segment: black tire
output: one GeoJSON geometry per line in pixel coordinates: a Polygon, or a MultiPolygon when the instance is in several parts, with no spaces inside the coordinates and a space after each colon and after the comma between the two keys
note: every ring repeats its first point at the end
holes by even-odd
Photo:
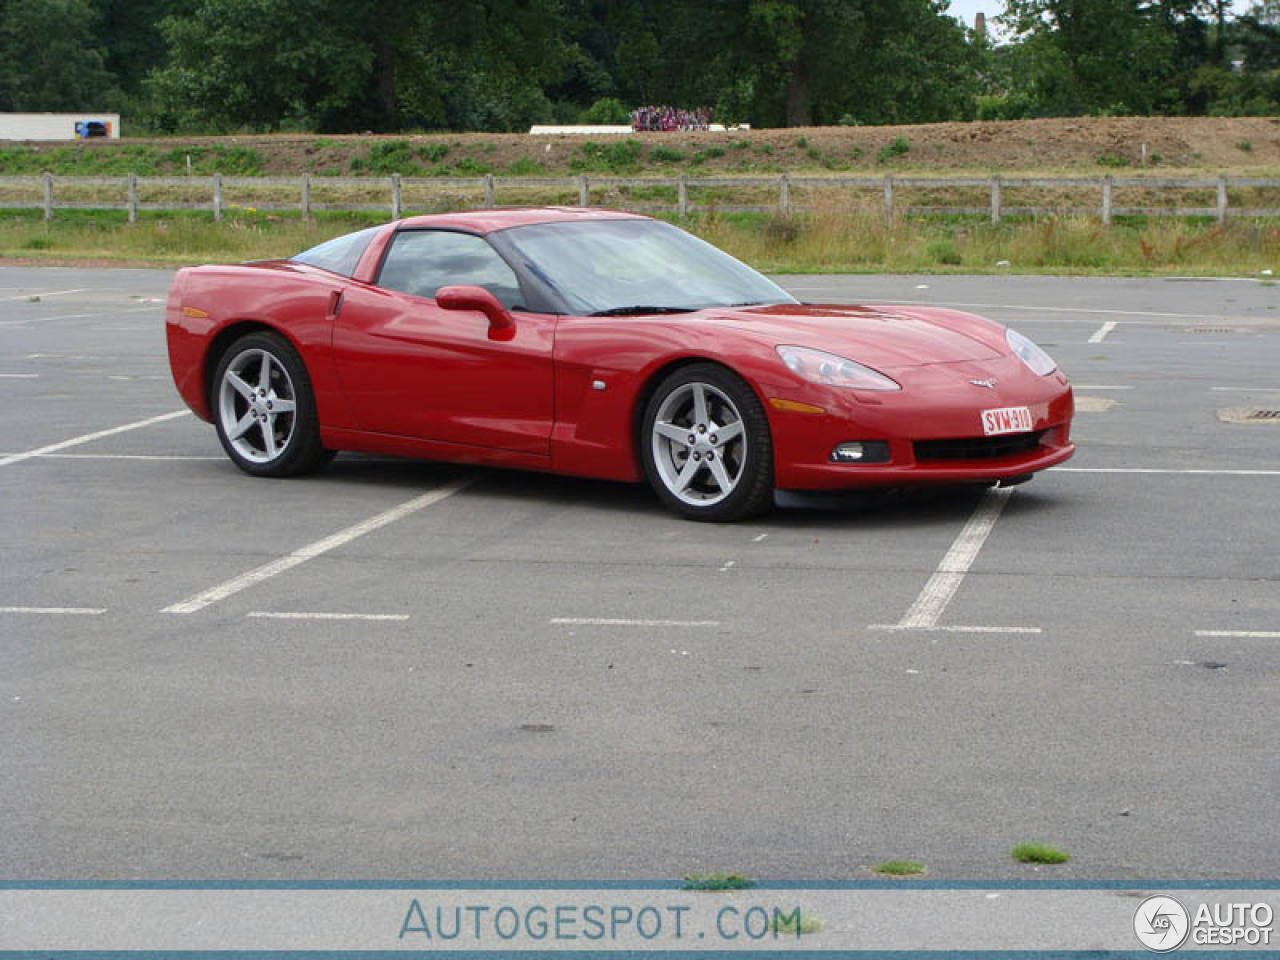
{"type": "Polygon", "coordinates": [[[235,340],[219,359],[210,388],[210,406],[220,441],[227,455],[240,469],[254,476],[281,477],[311,473],[325,466],[335,454],[322,446],[312,386],[303,360],[285,337],[272,332],[254,332],[235,340]],[[291,402],[292,410],[282,409],[291,402]]]}
{"type": "Polygon", "coordinates": [[[755,392],[740,376],[714,363],[696,363],[675,370],[657,385],[641,417],[638,446],[646,478],[661,501],[680,516],[697,521],[728,522],[757,515],[771,508],[773,501],[773,448],[767,417],[755,392]],[[735,429],[735,434],[728,439],[718,434],[735,429]],[[705,417],[698,417],[699,393],[705,417]]]}

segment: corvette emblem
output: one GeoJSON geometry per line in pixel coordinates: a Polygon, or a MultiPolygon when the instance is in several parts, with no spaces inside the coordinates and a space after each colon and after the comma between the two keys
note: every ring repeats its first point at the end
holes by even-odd
{"type": "Polygon", "coordinates": [[[982,380],[976,379],[972,379],[968,382],[975,386],[987,389],[993,389],[997,381],[994,378],[982,380]]]}

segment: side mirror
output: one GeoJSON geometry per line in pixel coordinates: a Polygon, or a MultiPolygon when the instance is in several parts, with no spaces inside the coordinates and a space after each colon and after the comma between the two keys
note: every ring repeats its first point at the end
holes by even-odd
{"type": "Polygon", "coordinates": [[[443,309],[461,311],[478,311],[484,313],[489,320],[490,336],[496,339],[509,339],[514,336],[515,326],[514,317],[491,292],[482,287],[471,285],[452,285],[438,289],[435,295],[436,304],[443,309]]]}

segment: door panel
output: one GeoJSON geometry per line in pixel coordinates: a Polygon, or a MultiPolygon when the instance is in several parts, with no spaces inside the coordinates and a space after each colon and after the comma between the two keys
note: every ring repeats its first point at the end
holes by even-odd
{"type": "Polygon", "coordinates": [[[556,316],[515,312],[515,336],[508,340],[490,339],[488,318],[478,311],[444,311],[431,299],[354,283],[348,289],[333,331],[335,355],[343,386],[360,427],[368,431],[547,455],[553,419],[553,348],[556,316]]]}

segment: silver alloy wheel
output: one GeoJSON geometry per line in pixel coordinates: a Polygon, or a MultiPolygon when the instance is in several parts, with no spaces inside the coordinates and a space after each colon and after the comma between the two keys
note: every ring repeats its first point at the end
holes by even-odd
{"type": "Polygon", "coordinates": [[[679,386],[664,398],[654,420],[651,435],[653,461],[663,484],[677,499],[694,506],[709,506],[720,502],[734,491],[742,478],[747,456],[747,439],[741,414],[727,394],[709,383],[693,382],[679,386]]]}
{"type": "Polygon", "coordinates": [[[219,419],[228,440],[239,456],[254,463],[265,464],[274,461],[287,449],[294,432],[296,417],[296,395],[291,378],[280,360],[267,350],[252,347],[237,355],[226,367],[219,388],[219,419]]]}

